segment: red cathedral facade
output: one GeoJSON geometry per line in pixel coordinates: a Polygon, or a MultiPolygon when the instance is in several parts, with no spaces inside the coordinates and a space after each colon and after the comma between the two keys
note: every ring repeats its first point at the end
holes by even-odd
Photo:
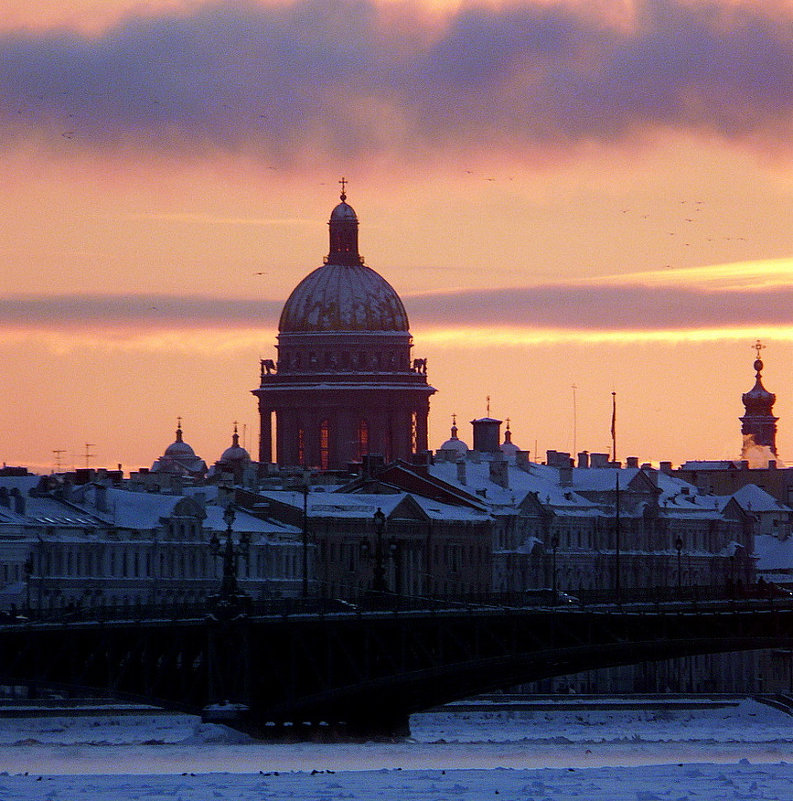
{"type": "Polygon", "coordinates": [[[274,461],[282,466],[299,466],[324,470],[341,469],[371,453],[381,455],[388,461],[396,459],[410,460],[411,454],[427,450],[429,398],[435,391],[427,382],[426,359],[411,359],[412,339],[404,306],[396,291],[376,272],[365,264],[358,250],[358,219],[343,190],[340,203],[333,209],[329,222],[330,248],[325,263],[305,277],[290,294],[280,317],[276,360],[262,360],[260,386],[252,392],[258,398],[261,426],[259,461],[265,464],[274,461]]]}

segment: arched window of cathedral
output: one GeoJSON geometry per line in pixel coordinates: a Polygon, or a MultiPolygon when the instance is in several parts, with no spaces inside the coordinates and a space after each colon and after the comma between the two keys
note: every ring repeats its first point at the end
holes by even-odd
{"type": "Polygon", "coordinates": [[[330,444],[330,427],[329,420],[325,419],[320,423],[320,466],[322,470],[327,470],[329,466],[330,444]]]}
{"type": "Polygon", "coordinates": [[[358,425],[357,444],[357,458],[360,459],[369,453],[369,439],[368,424],[366,420],[361,418],[358,425]]]}
{"type": "Polygon", "coordinates": [[[358,363],[361,368],[365,368],[367,365],[367,360],[365,351],[360,351],[358,355],[358,363]]]}
{"type": "Polygon", "coordinates": [[[325,352],[324,357],[324,364],[326,368],[330,368],[332,365],[332,354],[329,352],[325,352]]]}
{"type": "Polygon", "coordinates": [[[299,465],[305,465],[305,436],[304,429],[300,427],[297,432],[297,460],[299,465]]]}
{"type": "Polygon", "coordinates": [[[301,367],[301,357],[300,353],[296,353],[293,360],[294,364],[293,365],[295,369],[299,370],[301,367]]]}
{"type": "Polygon", "coordinates": [[[349,370],[350,364],[350,355],[348,351],[343,351],[341,359],[342,367],[349,370]]]}
{"type": "Polygon", "coordinates": [[[318,364],[317,356],[315,352],[310,352],[309,357],[309,362],[310,366],[314,367],[318,364]]]}

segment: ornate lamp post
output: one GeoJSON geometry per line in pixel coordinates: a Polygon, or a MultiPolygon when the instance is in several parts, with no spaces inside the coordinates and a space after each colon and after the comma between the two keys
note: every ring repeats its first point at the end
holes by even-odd
{"type": "Polygon", "coordinates": [[[677,585],[678,597],[681,597],[682,593],[682,570],[681,566],[683,542],[681,537],[677,536],[675,543],[675,547],[677,552],[677,585]]]}
{"type": "Polygon", "coordinates": [[[373,516],[375,527],[376,538],[375,541],[375,560],[373,586],[374,591],[378,593],[385,593],[386,589],[384,560],[383,543],[383,535],[386,519],[385,515],[379,507],[373,516]]]}
{"type": "Polygon", "coordinates": [[[33,560],[32,555],[29,555],[24,564],[24,569],[26,585],[26,610],[28,614],[30,613],[31,605],[30,606],[31,584],[31,577],[33,573],[33,560]]]}
{"type": "Polygon", "coordinates": [[[303,500],[302,537],[302,598],[305,600],[308,596],[308,505],[309,485],[308,476],[306,475],[304,482],[302,486],[303,500]]]}
{"type": "Polygon", "coordinates": [[[248,603],[251,599],[246,593],[240,590],[237,580],[237,556],[249,557],[250,543],[250,535],[246,532],[241,533],[237,548],[233,544],[232,528],[236,515],[230,502],[224,511],[223,518],[226,525],[226,541],[223,549],[217,535],[214,530],[209,542],[210,550],[213,556],[223,556],[223,575],[219,593],[210,597],[210,603],[217,608],[236,609],[248,603]]]}
{"type": "MultiPolygon", "coordinates": [[[[386,516],[379,507],[373,517],[375,528],[375,541],[372,592],[381,595],[389,591],[386,580],[386,559],[394,559],[397,569],[396,586],[395,591],[399,592],[398,557],[400,546],[396,538],[392,536],[386,545],[384,541],[384,530],[386,522],[386,516]]],[[[364,537],[361,542],[361,553],[368,558],[372,552],[368,538],[364,537]]]]}

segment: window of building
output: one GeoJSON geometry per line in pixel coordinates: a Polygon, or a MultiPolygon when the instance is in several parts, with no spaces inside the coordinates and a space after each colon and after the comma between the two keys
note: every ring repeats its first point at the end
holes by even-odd
{"type": "Polygon", "coordinates": [[[360,459],[365,455],[369,453],[369,437],[368,424],[365,419],[361,419],[358,424],[357,443],[357,458],[360,459]]]}
{"type": "Polygon", "coordinates": [[[320,466],[322,470],[327,470],[329,466],[330,444],[330,425],[328,420],[324,419],[320,425],[320,466]]]}

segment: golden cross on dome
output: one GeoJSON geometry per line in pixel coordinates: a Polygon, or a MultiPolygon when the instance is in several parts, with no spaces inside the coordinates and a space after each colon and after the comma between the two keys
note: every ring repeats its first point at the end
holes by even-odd
{"type": "Polygon", "coordinates": [[[455,425],[456,425],[456,413],[452,413],[452,424],[455,425]]]}
{"type": "Polygon", "coordinates": [[[348,183],[345,177],[343,177],[339,182],[342,188],[342,190],[340,198],[342,202],[346,201],[346,193],[345,191],[347,183],[348,183]]]}
{"type": "Polygon", "coordinates": [[[178,415],[177,420],[177,427],[180,428],[181,428],[182,417],[178,415]]]}
{"type": "Polygon", "coordinates": [[[759,360],[761,350],[766,348],[766,346],[762,344],[761,340],[758,339],[755,344],[751,346],[751,347],[757,351],[757,357],[759,360]]]}
{"type": "Polygon", "coordinates": [[[234,433],[237,433],[238,429],[238,423],[236,420],[233,422],[234,428],[234,433]]]}

